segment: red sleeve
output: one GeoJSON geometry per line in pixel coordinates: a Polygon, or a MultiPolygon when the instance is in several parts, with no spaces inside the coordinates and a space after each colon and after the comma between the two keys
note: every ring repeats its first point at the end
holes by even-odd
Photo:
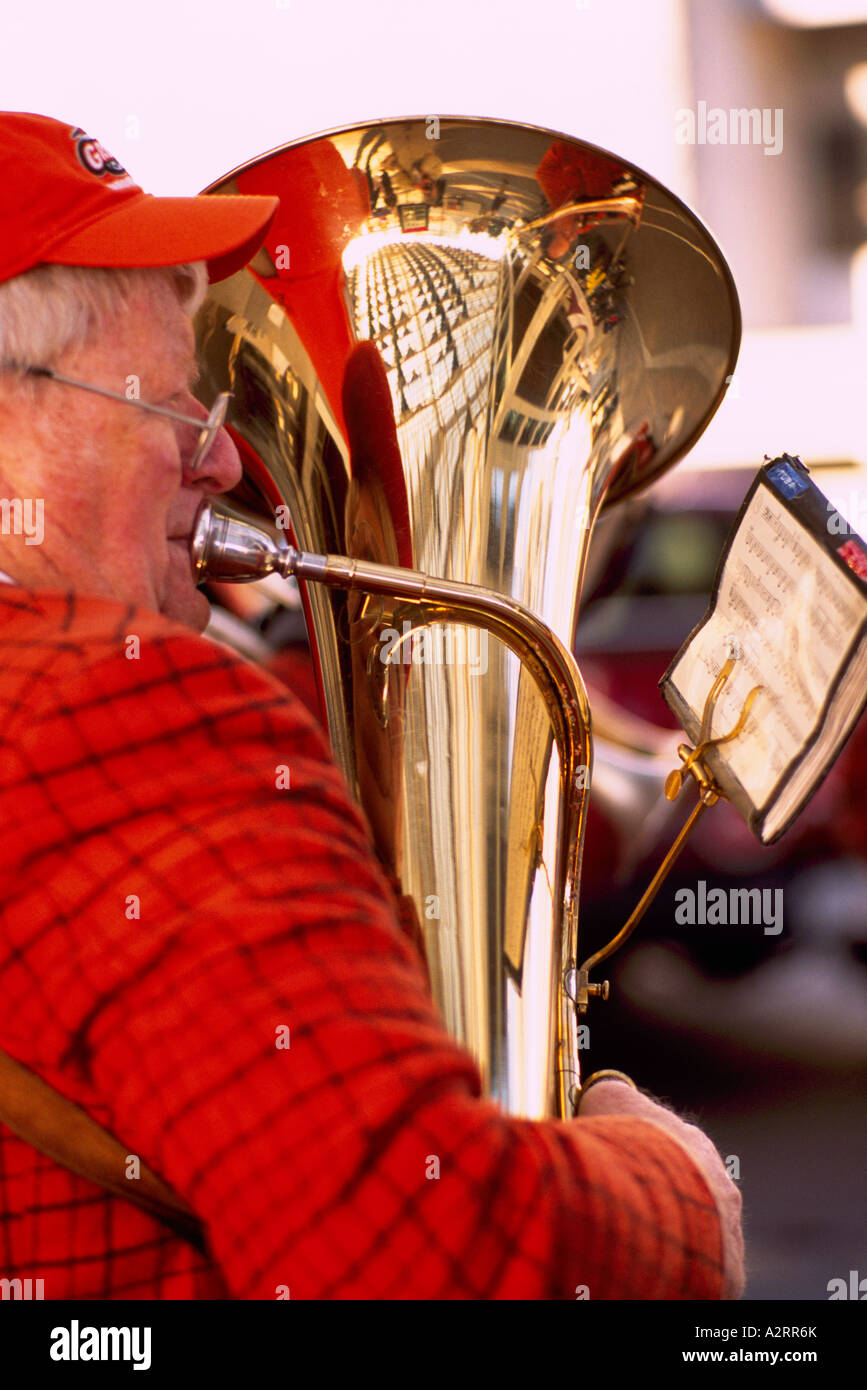
{"type": "Polygon", "coordinates": [[[221,647],[140,613],[78,651],[56,657],[57,679],[32,686],[42,693],[17,723],[5,857],[28,866],[3,914],[3,948],[17,963],[5,976],[18,996],[22,1061],[31,1029],[46,1069],[73,1070],[108,1109],[99,1118],[185,1197],[205,1222],[214,1259],[233,1297],[275,1299],[282,1284],[294,1298],[573,1298],[583,1285],[591,1298],[717,1298],[721,1289],[721,1238],[714,1202],[698,1170],[679,1145],[652,1124],[621,1118],[535,1123],[508,1118],[481,1097],[476,1064],[443,1032],[416,953],[398,929],[388,888],[373,858],[366,832],[311,716],[274,681],[221,647]],[[141,634],[140,659],[125,659],[122,631],[141,634]]]}

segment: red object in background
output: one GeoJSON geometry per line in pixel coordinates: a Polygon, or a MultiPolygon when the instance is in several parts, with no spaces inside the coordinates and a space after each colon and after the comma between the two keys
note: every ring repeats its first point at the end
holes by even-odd
{"type": "MultiPolygon", "coordinates": [[[[581,147],[571,142],[557,141],[552,143],[537,168],[536,177],[552,209],[581,200],[599,200],[612,196],[612,184],[624,174],[624,169],[607,156],[581,147]]],[[[593,226],[600,219],[600,215],[594,215],[586,220],[585,227],[593,226]]]]}
{"type": "Polygon", "coordinates": [[[367,182],[362,170],[348,168],[330,141],[322,140],[269,157],[236,176],[237,189],[244,194],[272,193],[279,188],[280,206],[264,243],[276,267],[276,276],[264,277],[250,267],[271,296],[285,308],[299,334],[339,424],[343,427],[341,392],[345,364],[356,337],[346,306],[342,253],[370,212],[367,182]]]}
{"type": "Polygon", "coordinates": [[[395,423],[393,406],[384,363],[374,342],[366,341],[356,345],[347,360],[342,388],[342,400],[349,444],[354,497],[365,496],[364,512],[377,523],[377,553],[369,558],[407,568],[413,568],[413,554],[405,480],[395,423]]]}

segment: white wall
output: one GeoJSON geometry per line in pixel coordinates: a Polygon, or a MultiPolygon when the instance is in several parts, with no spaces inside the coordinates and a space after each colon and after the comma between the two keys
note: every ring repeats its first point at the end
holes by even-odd
{"type": "Polygon", "coordinates": [[[212,0],[143,0],[138,5],[116,0],[38,0],[4,8],[2,105],[75,120],[104,142],[150,192],[192,193],[235,165],[290,139],[363,119],[412,114],[488,115],[548,126],[606,146],[688,194],[688,159],[672,139],[674,112],[687,91],[681,0],[508,0],[212,0]]]}

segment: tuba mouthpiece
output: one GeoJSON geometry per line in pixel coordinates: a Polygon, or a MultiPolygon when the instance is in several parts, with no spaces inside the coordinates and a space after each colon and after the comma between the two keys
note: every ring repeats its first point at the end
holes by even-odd
{"type": "Polygon", "coordinates": [[[267,531],[247,521],[242,521],[216,509],[211,501],[203,501],[197,515],[190,542],[191,563],[195,580],[198,585],[210,580],[225,582],[249,582],[276,573],[286,576],[292,572],[292,561],[295,552],[285,546],[281,548],[267,531]]]}

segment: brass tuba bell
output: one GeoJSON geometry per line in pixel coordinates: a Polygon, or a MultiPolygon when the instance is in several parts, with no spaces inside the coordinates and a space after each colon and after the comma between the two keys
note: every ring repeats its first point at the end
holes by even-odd
{"type": "Polygon", "coordinates": [[[277,194],[281,205],[265,246],[246,271],[212,287],[197,320],[204,402],[231,390],[230,420],[245,464],[245,480],[229,500],[203,507],[193,551],[200,578],[249,580],[274,571],[298,576],[333,755],[369,818],[376,848],[422,940],[432,988],[447,1027],[479,1061],[487,1092],[513,1114],[569,1116],[580,1076],[576,1035],[578,887],[591,759],[589,709],[572,652],[590,536],[599,511],[653,481],[690,448],[722,400],[740,342],[739,308],[729,269],[713,240],[686,206],[643,172],[604,151],[546,130],[486,120],[429,117],[352,127],[285,146],[234,171],[208,191],[277,194]]]}

